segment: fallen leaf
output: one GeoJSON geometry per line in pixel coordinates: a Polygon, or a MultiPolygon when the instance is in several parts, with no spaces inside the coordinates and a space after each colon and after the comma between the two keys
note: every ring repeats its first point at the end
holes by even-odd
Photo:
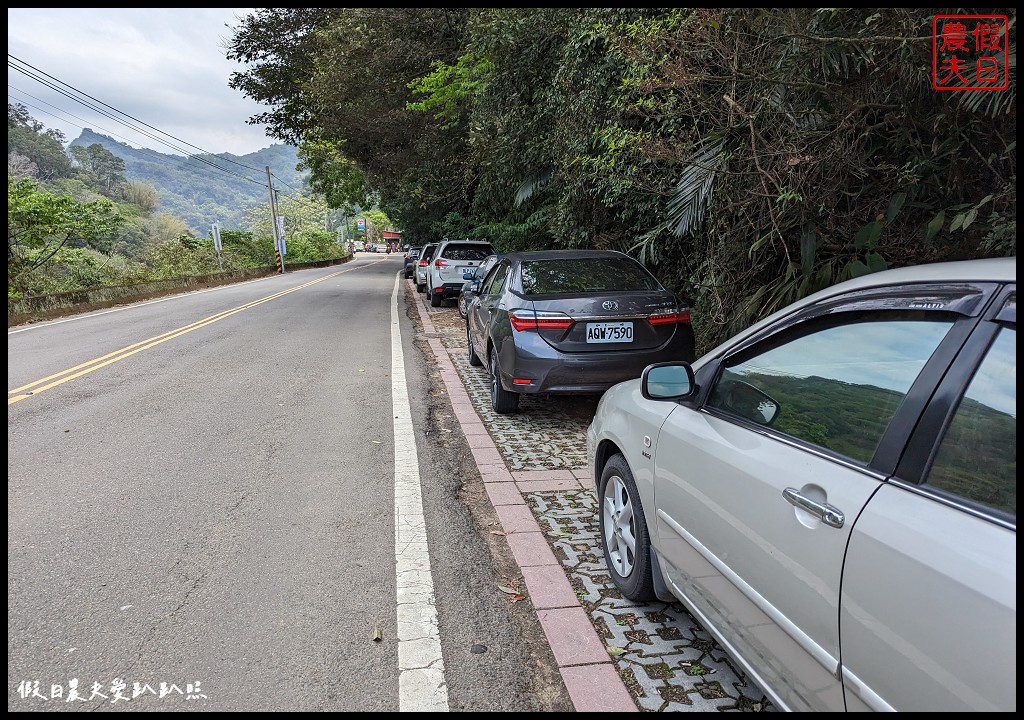
{"type": "Polygon", "coordinates": [[[375,444],[381,444],[382,441],[378,440],[372,440],[371,442],[375,444]]]}
{"type": "Polygon", "coordinates": [[[608,646],[606,649],[609,654],[613,656],[620,656],[626,654],[627,650],[623,648],[612,646],[608,646]]]}
{"type": "Polygon", "coordinates": [[[373,634],[372,638],[374,642],[380,642],[382,639],[382,633],[379,626],[374,626],[373,634]]]}
{"type": "Polygon", "coordinates": [[[505,586],[498,586],[498,589],[507,594],[515,595],[518,594],[518,591],[512,588],[505,586]]]}
{"type": "Polygon", "coordinates": [[[521,594],[518,594],[511,598],[512,603],[513,602],[517,602],[521,601],[525,599],[525,596],[521,594]]]}
{"type": "Polygon", "coordinates": [[[506,533],[502,531],[493,530],[489,533],[496,535],[503,536],[507,536],[507,533],[506,533]]]}

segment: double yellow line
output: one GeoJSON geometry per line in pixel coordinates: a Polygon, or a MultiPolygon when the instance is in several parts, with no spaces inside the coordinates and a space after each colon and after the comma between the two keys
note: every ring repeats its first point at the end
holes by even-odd
{"type": "Polygon", "coordinates": [[[9,391],[8,406],[119,361],[185,334],[201,328],[262,304],[324,281],[348,271],[346,269],[232,309],[216,314],[182,327],[134,344],[100,357],[9,391]]]}

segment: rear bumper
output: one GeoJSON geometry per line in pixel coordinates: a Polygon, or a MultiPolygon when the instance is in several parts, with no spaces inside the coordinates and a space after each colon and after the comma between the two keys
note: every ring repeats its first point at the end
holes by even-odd
{"type": "Polygon", "coordinates": [[[448,283],[430,289],[431,294],[436,295],[441,295],[443,299],[455,298],[459,296],[466,281],[461,281],[457,283],[448,283]]]}
{"type": "Polygon", "coordinates": [[[600,394],[619,382],[640,377],[645,367],[651,363],[671,361],[692,360],[692,348],[680,337],[662,347],[647,351],[604,353],[564,353],[554,349],[535,333],[519,333],[514,345],[510,340],[505,342],[499,355],[503,387],[509,391],[524,394],[540,393],[563,394],[600,394]],[[530,384],[518,384],[513,381],[517,378],[523,380],[530,379],[530,384]]]}

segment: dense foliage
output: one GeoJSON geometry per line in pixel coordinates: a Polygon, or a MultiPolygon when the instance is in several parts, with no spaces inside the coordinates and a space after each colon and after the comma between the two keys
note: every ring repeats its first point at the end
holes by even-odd
{"type": "Polygon", "coordinates": [[[771,310],[839,280],[889,267],[935,261],[1016,254],[1015,8],[958,12],[1008,15],[1010,88],[1001,92],[938,92],[932,88],[932,21],[936,10],[909,8],[872,9],[486,8],[262,8],[240,20],[228,53],[248,66],[230,84],[273,109],[255,119],[309,158],[313,185],[327,196],[353,202],[361,192],[372,192],[414,245],[453,235],[491,240],[498,248],[609,247],[634,253],[673,289],[692,300],[701,351],[771,310]]]}

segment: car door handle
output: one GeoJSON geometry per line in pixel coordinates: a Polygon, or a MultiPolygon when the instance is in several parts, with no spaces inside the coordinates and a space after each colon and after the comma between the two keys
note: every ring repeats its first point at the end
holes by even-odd
{"type": "Polygon", "coordinates": [[[840,529],[845,523],[845,515],[831,505],[819,503],[804,496],[796,488],[786,488],[783,492],[783,496],[789,503],[818,517],[827,525],[840,529]]]}

